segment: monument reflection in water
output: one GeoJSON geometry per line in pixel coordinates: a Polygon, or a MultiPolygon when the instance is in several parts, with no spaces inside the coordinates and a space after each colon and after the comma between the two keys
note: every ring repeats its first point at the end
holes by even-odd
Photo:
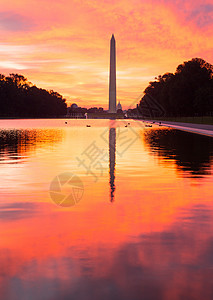
{"type": "Polygon", "coordinates": [[[139,300],[143,299],[158,300],[202,300],[212,300],[213,290],[212,284],[213,272],[213,139],[157,126],[150,128],[137,127],[138,122],[131,120],[131,127],[139,136],[123,154],[122,142],[119,127],[127,134],[128,141],[133,135],[131,129],[126,130],[123,121],[90,120],[91,127],[87,128],[87,120],[71,120],[65,125],[64,120],[49,120],[0,120],[0,173],[1,177],[0,196],[0,227],[1,231],[0,248],[0,300],[38,299],[47,300],[72,299],[85,300],[139,300]],[[71,172],[76,174],[84,181],[85,187],[84,197],[77,205],[65,208],[55,205],[49,196],[49,186],[53,177],[64,172],[71,172]],[[103,175],[94,184],[94,178],[86,174],[85,168],[79,168],[76,158],[92,141],[96,141],[98,147],[105,150],[103,175]]]}
{"type": "Polygon", "coordinates": [[[115,183],[115,174],[116,156],[116,129],[114,128],[110,128],[109,131],[109,167],[110,181],[109,179],[110,187],[110,201],[112,202],[114,201],[115,183]]]}

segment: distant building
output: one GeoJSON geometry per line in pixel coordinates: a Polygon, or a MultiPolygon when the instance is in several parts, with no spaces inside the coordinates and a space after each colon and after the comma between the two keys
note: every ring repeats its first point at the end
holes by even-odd
{"type": "Polygon", "coordinates": [[[77,109],[78,107],[79,106],[75,103],[74,102],[71,106],[71,111],[73,111],[77,109]]]}
{"type": "Polygon", "coordinates": [[[122,110],[122,105],[120,104],[120,100],[119,103],[117,105],[117,111],[120,110],[122,110]]]}
{"type": "Polygon", "coordinates": [[[78,104],[74,103],[69,107],[67,109],[67,113],[66,117],[73,118],[85,118],[85,114],[87,111],[87,109],[86,108],[82,108],[77,105],[78,104]]]}

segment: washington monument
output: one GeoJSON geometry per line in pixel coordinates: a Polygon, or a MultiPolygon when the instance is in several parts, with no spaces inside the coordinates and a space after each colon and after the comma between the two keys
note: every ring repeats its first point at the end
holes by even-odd
{"type": "Polygon", "coordinates": [[[114,35],[113,33],[111,38],[110,45],[110,68],[109,85],[109,113],[116,113],[116,48],[114,35]]]}

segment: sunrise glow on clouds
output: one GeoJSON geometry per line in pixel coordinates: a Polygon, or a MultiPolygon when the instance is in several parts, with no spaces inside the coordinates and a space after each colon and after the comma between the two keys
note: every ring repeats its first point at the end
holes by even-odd
{"type": "Polygon", "coordinates": [[[212,1],[190,0],[186,1],[182,0],[171,1],[167,0],[129,0],[85,1],[63,0],[10,0],[1,4],[0,15],[0,73],[7,74],[16,72],[25,75],[28,79],[39,87],[55,90],[62,94],[70,103],[75,102],[82,106],[102,106],[107,109],[108,99],[109,41],[112,33],[115,34],[117,50],[117,97],[126,109],[135,100],[139,98],[144,89],[155,76],[168,72],[174,72],[177,65],[194,57],[201,57],[213,64],[213,5],[212,1]]]}

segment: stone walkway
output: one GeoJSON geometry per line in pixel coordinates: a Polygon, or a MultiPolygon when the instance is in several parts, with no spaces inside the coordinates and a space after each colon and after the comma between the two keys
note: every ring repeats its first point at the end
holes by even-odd
{"type": "Polygon", "coordinates": [[[184,123],[177,122],[161,121],[151,121],[150,119],[149,123],[155,122],[155,124],[157,124],[161,123],[161,125],[164,125],[168,127],[175,128],[181,130],[190,132],[204,135],[213,137],[213,125],[202,124],[184,123]]]}

